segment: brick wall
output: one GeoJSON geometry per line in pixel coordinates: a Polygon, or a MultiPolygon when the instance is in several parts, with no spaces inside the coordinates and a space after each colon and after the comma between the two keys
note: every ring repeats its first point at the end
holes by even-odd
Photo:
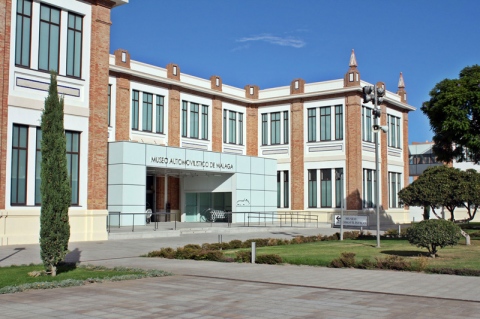
{"type": "Polygon", "coordinates": [[[130,98],[130,80],[126,77],[122,75],[118,75],[116,79],[116,108],[115,112],[116,116],[115,127],[115,141],[130,141],[130,128],[131,124],[130,113],[130,107],[131,103],[130,98]]]}
{"type": "Polygon", "coordinates": [[[222,126],[223,120],[222,101],[215,97],[214,97],[212,101],[212,125],[210,126],[212,131],[212,151],[217,152],[222,152],[223,135],[222,132],[223,124],[222,126]]]}
{"type": "Polygon", "coordinates": [[[258,111],[258,107],[251,105],[247,105],[246,110],[246,126],[247,130],[246,135],[247,142],[246,147],[247,155],[252,156],[258,156],[258,116],[259,118],[258,111]]]}
{"type": "Polygon", "coordinates": [[[177,88],[172,86],[169,90],[169,94],[168,115],[169,118],[168,123],[169,123],[168,128],[168,146],[180,147],[180,129],[181,125],[180,118],[180,111],[181,105],[180,96],[180,92],[177,88]]]}
{"type": "Polygon", "coordinates": [[[0,209],[4,209],[6,200],[5,196],[6,190],[6,167],[7,145],[8,109],[8,99],[9,77],[10,46],[11,26],[11,20],[12,0],[0,0],[0,98],[1,102],[0,107],[0,209]]]}
{"type": "Polygon", "coordinates": [[[291,210],[303,210],[305,206],[304,202],[304,129],[303,125],[304,113],[303,102],[298,100],[291,103],[290,111],[291,115],[291,190],[291,210]]]}
{"type": "Polygon", "coordinates": [[[361,107],[361,97],[355,93],[353,93],[345,97],[345,118],[346,128],[345,132],[346,154],[346,207],[350,210],[357,210],[362,209],[362,171],[362,142],[361,107]]]}
{"type": "Polygon", "coordinates": [[[89,139],[88,144],[89,148],[88,161],[88,196],[87,209],[107,209],[107,158],[108,124],[108,87],[109,63],[110,25],[110,12],[111,8],[98,4],[92,4],[92,23],[91,46],[90,83],[89,96],[90,94],[89,119],[89,139]]]}

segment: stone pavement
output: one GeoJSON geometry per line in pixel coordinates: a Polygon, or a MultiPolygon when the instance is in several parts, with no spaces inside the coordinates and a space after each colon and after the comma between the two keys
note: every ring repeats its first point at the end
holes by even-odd
{"type": "MultiPolygon", "coordinates": [[[[176,276],[99,284],[50,290],[34,290],[22,293],[0,296],[0,318],[211,318],[479,318],[480,308],[480,278],[403,272],[329,268],[285,265],[259,265],[134,257],[162,246],[175,247],[190,243],[217,242],[218,234],[198,234],[154,241],[141,239],[88,243],[70,243],[74,253],[69,258],[90,264],[109,266],[124,266],[171,271],[176,276]]],[[[9,264],[13,261],[38,262],[38,248],[35,244],[22,247],[8,246],[0,247],[0,267],[9,264]]],[[[290,237],[300,234],[318,234],[319,230],[297,230],[291,229],[276,233],[224,234],[223,240],[269,237],[290,237]]],[[[321,229],[322,233],[337,231],[321,229]]]]}

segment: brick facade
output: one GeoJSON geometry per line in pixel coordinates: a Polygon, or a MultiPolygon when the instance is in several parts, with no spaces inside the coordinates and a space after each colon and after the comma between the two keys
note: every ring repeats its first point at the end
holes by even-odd
{"type": "Polygon", "coordinates": [[[0,0],[0,97],[1,101],[0,108],[0,185],[0,209],[5,209],[6,201],[6,174],[7,170],[6,165],[8,131],[7,133],[8,121],[8,105],[9,83],[10,47],[11,25],[11,20],[12,0],[0,0]]]}
{"type": "Polygon", "coordinates": [[[169,89],[168,119],[169,123],[171,123],[168,128],[168,146],[173,146],[180,147],[180,119],[181,121],[180,114],[181,103],[180,98],[180,90],[172,85],[169,89]]]}
{"type": "Polygon", "coordinates": [[[305,182],[304,175],[305,175],[304,168],[304,129],[303,125],[304,113],[303,101],[298,100],[291,103],[290,109],[291,117],[291,192],[291,208],[294,210],[302,210],[305,208],[304,201],[304,186],[305,182]]]}
{"type": "Polygon", "coordinates": [[[92,26],[91,43],[90,86],[89,90],[90,100],[89,130],[88,174],[88,199],[87,203],[88,209],[107,209],[107,173],[108,109],[108,87],[109,69],[110,19],[110,13],[111,7],[104,6],[103,2],[100,4],[92,4],[92,26]]]}
{"type": "Polygon", "coordinates": [[[222,101],[215,96],[212,101],[212,123],[211,127],[212,135],[212,151],[217,152],[222,152],[223,138],[223,127],[222,123],[223,123],[222,101]]]}
{"type": "Polygon", "coordinates": [[[362,168],[362,139],[361,110],[362,104],[360,95],[356,93],[351,93],[345,99],[345,127],[348,128],[345,139],[346,151],[346,208],[349,210],[358,210],[362,209],[363,172],[362,168]]]}

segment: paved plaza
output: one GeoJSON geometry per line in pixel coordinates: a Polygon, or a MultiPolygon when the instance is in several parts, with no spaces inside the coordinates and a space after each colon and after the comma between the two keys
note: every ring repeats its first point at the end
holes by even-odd
{"type": "MultiPolygon", "coordinates": [[[[191,243],[218,242],[218,233],[184,235],[170,238],[119,240],[100,242],[71,243],[69,260],[94,265],[139,267],[146,269],[159,269],[172,272],[174,276],[88,285],[84,286],[49,290],[33,290],[16,294],[0,295],[0,318],[241,318],[478,318],[480,313],[480,278],[403,272],[329,268],[285,265],[268,265],[228,263],[136,257],[149,251],[163,247],[176,247],[191,243]]],[[[0,266],[33,262],[39,262],[39,245],[0,246],[0,266]]],[[[333,229],[285,229],[243,233],[227,233],[222,235],[223,240],[269,237],[289,238],[297,235],[328,234],[337,231],[333,229]]]]}

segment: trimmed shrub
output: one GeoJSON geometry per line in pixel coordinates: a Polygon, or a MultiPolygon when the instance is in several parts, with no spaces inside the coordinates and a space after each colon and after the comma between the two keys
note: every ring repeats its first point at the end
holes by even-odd
{"type": "Polygon", "coordinates": [[[183,248],[188,249],[190,249],[199,250],[203,248],[199,245],[195,244],[188,244],[183,247],[183,248]]]}
{"type": "Polygon", "coordinates": [[[378,269],[399,270],[409,270],[412,268],[411,263],[407,261],[403,258],[399,256],[395,255],[394,255],[383,258],[385,259],[380,258],[376,258],[376,268],[378,269]]]}
{"type": "Polygon", "coordinates": [[[251,251],[239,251],[235,253],[235,258],[233,259],[237,262],[245,262],[250,263],[251,261],[251,251]]]}
{"type": "Polygon", "coordinates": [[[363,258],[356,266],[356,268],[363,269],[375,269],[376,265],[376,263],[369,258],[363,258]]]}
{"type": "Polygon", "coordinates": [[[336,268],[348,268],[355,267],[356,264],[355,259],[355,253],[349,252],[345,252],[341,254],[340,258],[335,259],[330,262],[329,267],[336,268]]]}
{"type": "Polygon", "coordinates": [[[229,242],[230,249],[237,249],[242,247],[242,241],[240,240],[233,240],[229,242]]]}
{"type": "Polygon", "coordinates": [[[266,254],[264,255],[260,255],[256,256],[255,262],[259,264],[278,264],[283,262],[282,258],[279,255],[275,254],[266,254]]]}
{"type": "Polygon", "coordinates": [[[448,246],[453,246],[457,244],[461,237],[461,232],[459,226],[455,225],[453,222],[441,219],[434,219],[430,220],[425,220],[415,224],[407,229],[407,238],[410,243],[418,247],[427,249],[431,257],[437,256],[438,249],[448,246]]]}
{"type": "Polygon", "coordinates": [[[169,247],[165,248],[161,248],[160,250],[149,252],[147,255],[147,257],[158,257],[172,259],[176,258],[176,251],[173,249],[169,247]]]}

